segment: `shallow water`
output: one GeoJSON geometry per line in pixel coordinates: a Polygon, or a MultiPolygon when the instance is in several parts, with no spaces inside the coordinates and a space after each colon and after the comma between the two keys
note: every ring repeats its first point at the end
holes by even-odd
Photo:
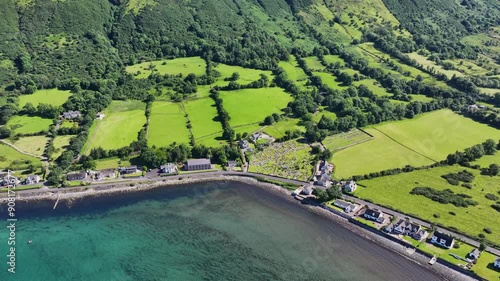
{"type": "MultiPolygon", "coordinates": [[[[0,250],[4,260],[0,269],[0,280],[207,280],[427,280],[441,280],[438,276],[428,270],[353,233],[339,225],[315,214],[306,211],[300,206],[261,188],[237,182],[211,182],[186,186],[164,188],[132,194],[79,200],[69,208],[62,201],[54,211],[52,205],[18,206],[17,213],[18,218],[16,234],[16,274],[7,273],[8,233],[4,226],[0,232],[0,250]],[[34,240],[31,245],[26,244],[27,240],[34,240]]],[[[2,214],[2,224],[7,225],[4,209],[2,214]]]]}

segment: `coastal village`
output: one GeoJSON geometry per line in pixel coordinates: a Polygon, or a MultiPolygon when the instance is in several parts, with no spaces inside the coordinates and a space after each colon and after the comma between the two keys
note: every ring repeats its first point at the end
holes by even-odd
{"type": "MultiPolygon", "coordinates": [[[[359,187],[353,179],[336,181],[332,176],[336,165],[325,160],[318,160],[315,166],[314,172],[309,181],[291,192],[291,196],[305,204],[315,199],[317,192],[331,190],[338,190],[342,195],[319,206],[356,225],[386,238],[403,246],[409,255],[417,252],[428,257],[431,265],[437,262],[441,263],[466,273],[472,272],[482,254],[486,249],[483,245],[473,246],[453,233],[430,224],[363,201],[351,196],[359,187]]],[[[248,166],[252,164],[244,162],[240,159],[228,160],[226,164],[222,166],[213,164],[207,157],[200,159],[189,159],[183,163],[166,163],[154,168],[143,167],[135,165],[97,170],[85,170],[67,173],[65,186],[84,186],[133,180],[162,178],[179,175],[187,175],[201,173],[217,173],[223,170],[243,174],[255,174],[248,172],[248,166]]],[[[30,174],[19,176],[8,170],[0,173],[0,187],[22,189],[26,187],[45,184],[39,174],[30,174]]],[[[260,132],[253,134],[246,140],[239,140],[238,145],[242,154],[252,153],[259,140],[264,140],[266,145],[272,145],[274,141],[272,137],[260,132]]],[[[500,257],[498,257],[487,266],[500,272],[500,257]]],[[[64,118],[76,118],[80,112],[64,112],[64,118]]],[[[499,252],[493,249],[494,254],[499,252]]]]}

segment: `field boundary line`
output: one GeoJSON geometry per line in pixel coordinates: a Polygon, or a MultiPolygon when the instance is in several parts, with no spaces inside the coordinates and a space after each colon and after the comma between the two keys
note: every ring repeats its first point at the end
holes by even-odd
{"type": "Polygon", "coordinates": [[[416,153],[421,156],[430,160],[436,163],[438,161],[431,158],[409,147],[401,143],[392,137],[382,131],[378,129],[373,127],[373,129],[374,129],[381,133],[393,141],[402,146],[416,153]]]}
{"type": "Polygon", "coordinates": [[[87,150],[89,150],[90,145],[96,134],[99,126],[102,120],[103,119],[99,119],[93,132],[91,136],[89,137],[82,153],[82,155],[86,154],[87,150]]]}
{"type": "Polygon", "coordinates": [[[45,157],[38,155],[26,152],[22,150],[13,144],[1,139],[0,138],[0,142],[7,145],[11,147],[20,153],[26,155],[37,158],[38,159],[45,160],[45,157]]]}

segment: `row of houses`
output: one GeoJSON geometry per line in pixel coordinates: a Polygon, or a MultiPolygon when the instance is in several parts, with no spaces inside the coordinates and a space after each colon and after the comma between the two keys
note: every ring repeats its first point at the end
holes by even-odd
{"type": "Polygon", "coordinates": [[[41,179],[39,175],[28,175],[23,181],[19,178],[12,175],[2,175],[0,178],[0,186],[10,186],[22,184],[28,185],[33,184],[39,183],[41,179]]]}

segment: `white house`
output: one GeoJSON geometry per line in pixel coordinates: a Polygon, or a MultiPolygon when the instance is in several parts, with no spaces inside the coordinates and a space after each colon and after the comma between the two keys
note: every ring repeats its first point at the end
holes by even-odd
{"type": "Polygon", "coordinates": [[[40,181],[40,177],[37,175],[30,175],[28,176],[27,176],[24,182],[24,184],[28,185],[33,184],[35,184],[39,182],[40,181]]]}
{"type": "Polygon", "coordinates": [[[167,163],[167,164],[160,166],[160,172],[163,173],[169,174],[173,174],[178,172],[177,166],[175,164],[171,163],[167,163]]]}
{"type": "Polygon", "coordinates": [[[10,175],[6,175],[8,176],[4,176],[2,182],[2,186],[17,185],[20,183],[20,182],[17,177],[12,176],[10,175]]]}
{"type": "Polygon", "coordinates": [[[475,249],[471,251],[467,256],[467,258],[471,259],[472,260],[476,260],[478,259],[480,255],[480,251],[477,249],[475,249]]]}
{"type": "Polygon", "coordinates": [[[441,246],[445,248],[450,249],[453,247],[455,241],[453,237],[449,235],[442,233],[438,231],[434,231],[433,235],[431,238],[431,242],[434,244],[441,246]]]}
{"type": "Polygon", "coordinates": [[[362,215],[367,219],[381,223],[383,223],[385,219],[384,216],[384,214],[382,212],[370,209],[366,209],[364,214],[362,215]]]}
{"type": "Polygon", "coordinates": [[[342,200],[337,199],[337,200],[334,201],[334,206],[336,206],[343,209],[344,211],[344,212],[348,213],[356,211],[359,207],[359,205],[350,203],[342,200]]]}
{"type": "Polygon", "coordinates": [[[356,182],[352,180],[350,180],[345,183],[343,187],[346,192],[352,193],[356,190],[357,186],[356,182]]]}

